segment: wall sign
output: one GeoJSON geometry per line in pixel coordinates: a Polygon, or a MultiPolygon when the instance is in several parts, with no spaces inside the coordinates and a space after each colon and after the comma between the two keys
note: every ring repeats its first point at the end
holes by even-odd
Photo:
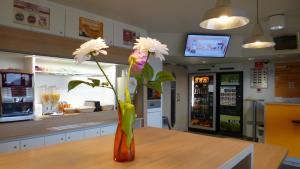
{"type": "Polygon", "coordinates": [[[99,37],[103,38],[103,23],[98,21],[96,21],[82,17],[80,17],[79,20],[79,36],[90,38],[91,38],[95,39],[99,37]]]}
{"type": "Polygon", "coordinates": [[[250,87],[253,88],[264,89],[268,88],[268,69],[266,68],[253,68],[255,69],[251,69],[250,82],[250,87]]]}
{"type": "Polygon", "coordinates": [[[44,29],[49,29],[50,27],[50,8],[45,7],[37,5],[19,0],[14,0],[14,6],[13,10],[14,18],[14,22],[20,24],[28,25],[44,29]]]}
{"type": "Polygon", "coordinates": [[[136,32],[129,30],[123,29],[123,45],[132,46],[133,46],[137,38],[139,38],[140,34],[139,36],[136,32]]]}

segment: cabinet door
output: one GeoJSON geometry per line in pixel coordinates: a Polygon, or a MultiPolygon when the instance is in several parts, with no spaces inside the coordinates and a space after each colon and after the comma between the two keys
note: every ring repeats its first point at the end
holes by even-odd
{"type": "Polygon", "coordinates": [[[66,134],[66,141],[76,141],[80,140],[84,138],[84,132],[82,131],[73,131],[75,132],[70,132],[66,134]]]}
{"type": "Polygon", "coordinates": [[[114,125],[112,125],[101,127],[101,136],[110,135],[115,134],[117,126],[115,123],[114,125]]]}
{"type": "Polygon", "coordinates": [[[1,143],[0,144],[0,153],[11,152],[18,151],[20,147],[20,142],[18,141],[11,141],[13,142],[1,143]]]}
{"type": "Polygon", "coordinates": [[[162,128],[162,115],[161,111],[158,111],[154,112],[148,112],[147,123],[147,125],[151,127],[162,128]]]}
{"type": "Polygon", "coordinates": [[[0,24],[3,25],[18,28],[29,30],[31,29],[29,25],[18,24],[14,22],[14,12],[13,8],[14,2],[13,0],[1,0],[0,5],[0,24]]]}
{"type": "Polygon", "coordinates": [[[19,145],[21,145],[20,149],[22,150],[26,150],[34,148],[43,147],[45,142],[44,137],[38,137],[40,138],[35,138],[23,140],[21,140],[21,144],[19,145]]]}
{"type": "Polygon", "coordinates": [[[100,130],[102,129],[98,128],[94,128],[92,129],[88,129],[84,131],[85,137],[86,138],[90,138],[97,137],[101,135],[100,133],[101,131],[100,130]]]}
{"type": "Polygon", "coordinates": [[[45,138],[45,144],[46,146],[58,144],[64,143],[66,141],[66,137],[65,134],[59,134],[55,135],[47,136],[45,138]]]}
{"type": "Polygon", "coordinates": [[[115,22],[114,25],[114,46],[116,46],[126,48],[132,49],[133,46],[127,43],[126,42],[124,36],[123,36],[125,32],[124,31],[134,32],[135,33],[137,37],[145,37],[147,36],[147,32],[143,29],[133,26],[119,22],[115,22]]]}
{"type": "Polygon", "coordinates": [[[113,22],[110,20],[106,18],[92,14],[87,12],[72,8],[68,7],[66,9],[66,36],[72,38],[80,39],[85,40],[85,41],[90,39],[91,38],[84,37],[79,35],[79,24],[80,17],[91,20],[92,21],[98,21],[103,23],[103,37],[107,44],[109,45],[113,45],[113,22]]]}
{"type": "Polygon", "coordinates": [[[137,128],[141,128],[142,126],[141,122],[143,121],[139,119],[137,121],[136,119],[135,126],[136,130],[137,128]]]}
{"type": "Polygon", "coordinates": [[[57,35],[64,36],[65,24],[65,7],[56,3],[49,1],[33,0],[29,0],[28,2],[45,7],[50,9],[50,14],[49,29],[45,29],[36,27],[31,27],[31,30],[39,32],[47,33],[57,35]]]}

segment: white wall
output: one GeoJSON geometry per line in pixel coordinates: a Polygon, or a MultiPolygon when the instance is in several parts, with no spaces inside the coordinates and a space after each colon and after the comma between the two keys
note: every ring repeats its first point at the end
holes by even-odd
{"type": "Polygon", "coordinates": [[[15,69],[22,69],[22,71],[25,67],[24,63],[25,61],[24,55],[15,53],[4,52],[0,52],[0,69],[6,69],[10,68],[15,69]]]}
{"type": "MultiPolygon", "coordinates": [[[[100,101],[102,105],[115,105],[115,99],[113,91],[111,89],[103,88],[92,88],[84,84],[79,86],[72,91],[68,92],[68,82],[72,80],[87,80],[87,77],[77,76],[64,76],[43,74],[35,73],[35,85],[36,83],[35,90],[35,99],[36,103],[41,103],[40,97],[41,91],[41,86],[56,86],[61,94],[61,98],[60,101],[66,101],[74,107],[82,106],[86,100],[100,101]]],[[[74,71],[84,73],[100,74],[98,69],[95,63],[91,62],[87,62],[82,64],[76,64],[73,60],[67,59],[60,59],[36,59],[36,65],[47,68],[51,71],[60,70],[59,72],[64,71],[74,71]]],[[[116,81],[116,65],[104,65],[103,68],[108,75],[111,82],[115,85],[116,81]]],[[[107,82],[103,76],[96,76],[92,78],[100,79],[101,82],[107,82]]]]}
{"type": "MultiPolygon", "coordinates": [[[[186,69],[182,67],[169,65],[165,65],[163,69],[171,72],[175,74],[176,78],[176,122],[174,128],[176,130],[187,131],[188,129],[188,83],[187,78],[188,74],[186,69]]],[[[163,85],[163,115],[168,116],[170,122],[171,118],[171,107],[170,109],[171,102],[170,98],[171,98],[171,90],[170,82],[165,82],[163,85]]]]}

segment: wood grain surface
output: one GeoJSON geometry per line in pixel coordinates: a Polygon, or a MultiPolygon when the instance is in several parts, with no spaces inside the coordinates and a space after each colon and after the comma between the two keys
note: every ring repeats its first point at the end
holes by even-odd
{"type": "Polygon", "coordinates": [[[136,169],[182,169],[186,168],[191,169],[208,169],[217,168],[230,160],[237,154],[251,145],[250,143],[211,137],[175,131],[169,131],[164,129],[146,128],[136,130],[135,134],[136,142],[136,158],[133,162],[121,164],[113,161],[113,144],[114,136],[106,136],[82,141],[74,142],[26,151],[0,155],[0,168],[11,169],[71,169],[95,169],[104,168],[108,169],[112,168],[117,169],[129,168],[136,169]]]}
{"type": "MultiPolygon", "coordinates": [[[[85,41],[66,37],[31,31],[14,28],[4,26],[0,26],[0,51],[3,51],[21,53],[35,55],[50,56],[54,57],[69,58],[73,58],[72,54],[74,50],[78,48],[85,41]]],[[[108,50],[108,56],[99,56],[99,60],[102,62],[116,63],[123,64],[128,64],[128,57],[133,50],[112,46],[108,50]]]]}

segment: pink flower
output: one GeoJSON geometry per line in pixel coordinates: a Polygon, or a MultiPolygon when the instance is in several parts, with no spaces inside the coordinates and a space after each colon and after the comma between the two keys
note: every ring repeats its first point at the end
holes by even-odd
{"type": "Polygon", "coordinates": [[[147,58],[147,54],[141,51],[137,50],[135,50],[129,57],[129,65],[132,61],[133,62],[132,69],[133,72],[141,72],[144,67],[145,63],[146,65],[147,58]]]}

